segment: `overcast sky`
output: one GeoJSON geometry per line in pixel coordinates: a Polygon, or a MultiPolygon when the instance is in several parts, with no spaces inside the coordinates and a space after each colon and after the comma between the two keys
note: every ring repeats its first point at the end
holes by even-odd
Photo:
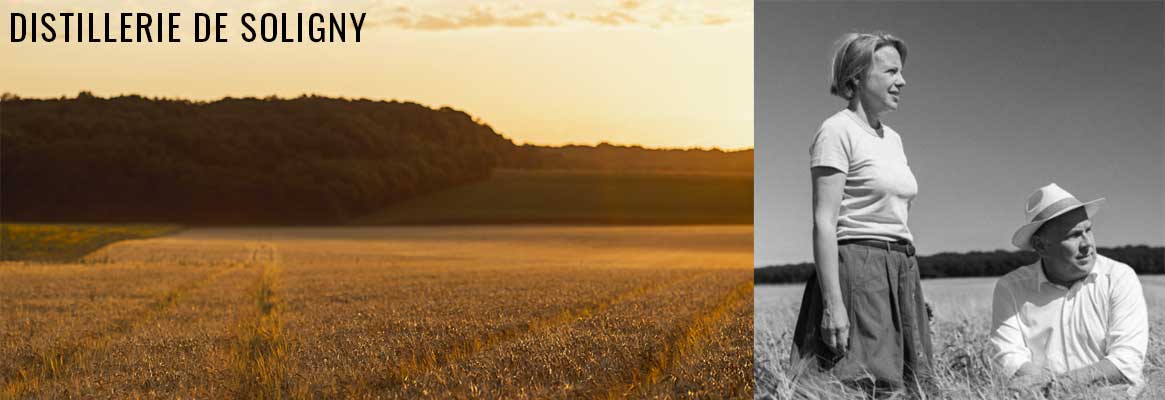
{"type": "Polygon", "coordinates": [[[906,81],[899,110],[885,116],[884,121],[902,135],[905,151],[920,188],[908,221],[922,255],[946,251],[1010,249],[1010,236],[1023,223],[1025,198],[1037,188],[1053,181],[1085,201],[1104,196],[1109,200],[1094,219],[1098,245],[1164,244],[1165,176],[1162,89],[1165,45],[1162,1],[1131,3],[1108,3],[866,2],[758,3],[755,10],[756,226],[755,242],[757,266],[812,261],[808,149],[813,135],[823,120],[844,107],[844,100],[828,95],[827,70],[831,44],[845,32],[883,30],[905,39],[909,50],[903,73],[906,81]]]}

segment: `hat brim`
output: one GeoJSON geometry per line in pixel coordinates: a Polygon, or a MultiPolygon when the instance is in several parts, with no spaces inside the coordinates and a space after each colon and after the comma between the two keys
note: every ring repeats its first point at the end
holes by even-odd
{"type": "Polygon", "coordinates": [[[1042,225],[1051,220],[1072,210],[1084,207],[1089,218],[1093,217],[1106,199],[1100,198],[1095,200],[1067,208],[1056,213],[1046,218],[1026,224],[1018,229],[1013,235],[1012,244],[1022,250],[1032,251],[1033,249],[1030,243],[1030,238],[1042,225]]]}

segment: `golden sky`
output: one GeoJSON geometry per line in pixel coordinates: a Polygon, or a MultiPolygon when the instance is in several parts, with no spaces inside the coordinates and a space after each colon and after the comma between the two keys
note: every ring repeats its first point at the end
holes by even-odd
{"type": "Polygon", "coordinates": [[[72,96],[84,89],[100,96],[128,94],[210,100],[226,96],[291,97],[306,93],[341,97],[412,101],[433,107],[450,106],[470,113],[517,143],[551,144],[608,142],[656,147],[719,147],[727,150],[753,147],[753,26],[751,1],[466,2],[462,1],[264,1],[240,5],[223,1],[194,2],[90,1],[79,7],[76,2],[3,0],[0,76],[0,90],[26,97],[72,96]],[[10,43],[12,12],[182,12],[178,34],[183,43],[10,43]],[[360,43],[247,43],[238,38],[243,31],[239,18],[245,12],[367,12],[360,43]],[[194,43],[192,39],[194,12],[225,12],[229,43],[194,43]]]}

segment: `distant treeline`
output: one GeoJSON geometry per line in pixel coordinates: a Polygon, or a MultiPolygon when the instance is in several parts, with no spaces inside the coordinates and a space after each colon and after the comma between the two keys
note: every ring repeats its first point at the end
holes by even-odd
{"type": "Polygon", "coordinates": [[[527,169],[599,170],[616,171],[679,171],[688,172],[697,171],[753,175],[753,150],[724,151],[717,149],[708,150],[694,149],[646,149],[640,146],[619,146],[603,143],[597,146],[585,146],[573,145],[554,147],[525,145],[509,159],[505,161],[505,167],[527,169]]]}
{"type": "Polygon", "coordinates": [[[724,152],[717,150],[655,150],[611,145],[554,147],[518,146],[478,119],[449,107],[433,109],[414,103],[340,99],[312,96],[289,99],[227,98],[211,102],[147,98],[132,95],[105,99],[83,92],[75,98],[25,99],[6,93],[0,101],[0,215],[5,221],[72,222],[174,222],[188,224],[339,224],[415,196],[488,178],[495,167],[542,169],[652,169],[733,172],[752,163],[752,151],[724,152]]]}
{"type": "MultiPolygon", "coordinates": [[[[1035,262],[1038,258],[1035,253],[1023,251],[1005,251],[999,250],[991,252],[945,253],[918,257],[920,276],[924,278],[969,277],[1000,276],[1016,268],[1035,262]]],[[[1129,265],[1139,274],[1165,274],[1165,247],[1151,247],[1142,245],[1110,248],[1097,248],[1100,254],[1129,265]]],[[[762,267],[754,270],[754,282],[758,284],[793,283],[807,281],[816,268],[812,262],[788,265],[762,267]]]]}

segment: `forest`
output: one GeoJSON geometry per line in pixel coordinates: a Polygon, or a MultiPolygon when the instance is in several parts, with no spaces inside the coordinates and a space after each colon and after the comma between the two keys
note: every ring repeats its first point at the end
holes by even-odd
{"type": "MultiPolygon", "coordinates": [[[[922,278],[971,277],[1000,276],[1016,268],[1035,262],[1038,258],[1034,252],[997,250],[989,252],[943,253],[918,257],[919,271],[922,278]]],[[[1165,274],[1165,247],[1138,245],[1140,246],[1102,247],[1097,249],[1098,253],[1129,265],[1139,274],[1165,274]]],[[[759,284],[771,284],[805,282],[814,273],[815,263],[800,263],[787,265],[762,267],[754,270],[754,283],[759,284]]]]}
{"type": "Polygon", "coordinates": [[[0,194],[0,213],[5,221],[70,222],[165,222],[191,225],[248,224],[338,224],[419,195],[488,179],[495,168],[549,169],[666,170],[751,174],[752,151],[650,149],[614,145],[554,147],[516,144],[476,117],[449,107],[436,109],[409,102],[303,96],[296,98],[226,98],[210,102],[152,98],[133,95],[102,98],[83,91],[74,98],[28,99],[6,93],[0,100],[0,194]]]}

